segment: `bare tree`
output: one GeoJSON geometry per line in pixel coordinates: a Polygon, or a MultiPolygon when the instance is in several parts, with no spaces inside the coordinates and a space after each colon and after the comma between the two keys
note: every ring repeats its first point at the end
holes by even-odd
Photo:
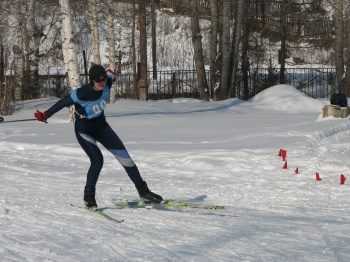
{"type": "Polygon", "coordinates": [[[350,13],[350,6],[348,1],[347,4],[346,8],[344,8],[345,12],[345,16],[346,18],[344,22],[345,32],[345,58],[346,56],[345,65],[346,69],[345,74],[344,81],[342,81],[341,90],[347,97],[350,97],[350,31],[349,33],[350,27],[350,21],[349,17],[350,13]]]}
{"type": "Polygon", "coordinates": [[[14,0],[11,6],[12,21],[13,39],[13,52],[14,58],[13,62],[14,82],[14,96],[16,102],[22,100],[23,77],[24,75],[24,63],[22,29],[21,17],[20,12],[21,8],[21,4],[20,0],[14,0]]]}
{"type": "Polygon", "coordinates": [[[148,99],[148,90],[147,69],[147,41],[146,20],[146,5],[143,0],[139,0],[139,18],[140,40],[140,63],[141,69],[140,69],[139,92],[139,99],[143,101],[147,101],[148,99]]]}
{"type": "Polygon", "coordinates": [[[205,73],[205,66],[203,58],[202,37],[201,35],[198,15],[198,0],[190,2],[191,18],[192,40],[193,45],[194,49],[194,59],[196,68],[197,80],[197,84],[198,86],[200,99],[205,100],[209,100],[209,95],[208,97],[209,91],[207,81],[205,73]]]}
{"type": "Polygon", "coordinates": [[[138,87],[137,68],[136,49],[135,35],[136,25],[136,5],[135,1],[137,0],[133,0],[133,4],[132,13],[133,13],[132,18],[132,30],[131,39],[132,63],[133,81],[133,88],[135,95],[135,97],[138,97],[138,87]]]}
{"type": "Polygon", "coordinates": [[[337,88],[338,86],[338,91],[343,92],[342,84],[342,80],[344,73],[344,24],[343,13],[344,5],[343,0],[335,0],[334,3],[334,16],[335,38],[335,46],[334,44],[335,54],[336,78],[337,88]]]}
{"type": "Polygon", "coordinates": [[[91,39],[93,52],[94,62],[96,64],[101,64],[100,52],[100,48],[99,41],[100,41],[99,36],[98,24],[97,9],[97,1],[95,0],[88,0],[88,9],[90,25],[91,35],[91,39]]]}
{"type": "Polygon", "coordinates": [[[235,91],[234,93],[236,82],[237,76],[239,52],[239,46],[241,38],[242,27],[244,10],[244,6],[246,1],[242,0],[238,0],[235,7],[236,11],[236,16],[234,26],[233,36],[232,43],[231,55],[230,74],[231,74],[230,81],[230,87],[229,91],[228,98],[232,97],[232,95],[235,95],[235,91]]]}
{"type": "Polygon", "coordinates": [[[36,6],[37,0],[27,0],[27,11],[25,43],[26,51],[28,54],[26,57],[26,74],[27,84],[26,93],[29,93],[29,97],[28,95],[27,98],[32,98],[34,94],[34,96],[38,96],[40,92],[39,79],[39,48],[43,34],[42,29],[39,29],[35,21],[36,17],[36,6]]]}
{"type": "Polygon", "coordinates": [[[217,0],[210,0],[211,14],[211,19],[209,39],[209,61],[211,81],[211,95],[213,99],[214,97],[213,95],[217,92],[216,90],[221,87],[220,86],[220,74],[218,65],[218,61],[219,61],[218,57],[220,54],[218,51],[218,40],[219,18],[219,1],[217,0]]]}
{"type": "MultiPolygon", "coordinates": [[[[61,8],[62,26],[61,32],[62,40],[62,49],[64,60],[65,68],[67,72],[68,76],[69,86],[71,90],[76,88],[80,86],[79,73],[78,73],[76,49],[73,36],[72,28],[72,24],[70,10],[70,5],[69,0],[58,0],[61,8]]],[[[70,123],[74,120],[73,108],[71,106],[70,111],[70,123]]]]}
{"type": "Polygon", "coordinates": [[[220,100],[226,99],[228,96],[229,85],[230,73],[230,69],[231,47],[231,38],[230,34],[231,16],[230,9],[231,11],[231,1],[229,0],[222,0],[222,19],[223,23],[222,30],[222,57],[221,80],[221,85],[219,91],[220,95],[219,93],[220,100]]]}
{"type": "MultiPolygon", "coordinates": [[[[108,9],[107,7],[108,12],[107,16],[108,24],[108,40],[109,60],[109,68],[113,71],[115,71],[115,59],[116,55],[115,50],[115,44],[114,25],[114,17],[113,15],[114,11],[113,4],[111,0],[108,0],[107,5],[108,3],[108,9]]],[[[114,83],[111,89],[110,101],[112,104],[115,100],[116,92],[116,88],[114,83]]]]}
{"type": "MultiPolygon", "coordinates": [[[[242,74],[244,89],[244,99],[247,100],[249,99],[249,94],[248,81],[249,81],[248,77],[250,69],[250,60],[251,60],[249,56],[250,50],[249,51],[250,47],[251,44],[249,43],[251,39],[249,25],[248,20],[249,20],[247,16],[243,16],[242,29],[243,32],[242,37],[242,50],[241,52],[242,74]]],[[[243,10],[244,13],[248,13],[248,5],[244,3],[243,10]]]]}

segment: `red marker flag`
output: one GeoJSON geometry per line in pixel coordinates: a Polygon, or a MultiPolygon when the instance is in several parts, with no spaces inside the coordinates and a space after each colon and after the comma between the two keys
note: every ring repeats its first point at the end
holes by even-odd
{"type": "Polygon", "coordinates": [[[282,157],[284,160],[287,156],[287,150],[282,150],[281,155],[282,153],[282,157]]]}
{"type": "Polygon", "coordinates": [[[285,161],[285,163],[283,167],[283,169],[287,169],[287,161],[285,161]]]}
{"type": "Polygon", "coordinates": [[[321,179],[319,173],[316,173],[316,180],[318,181],[322,181],[322,177],[321,179]]]}
{"type": "Polygon", "coordinates": [[[280,149],[278,155],[278,156],[282,156],[282,149],[280,149]]]}
{"type": "Polygon", "coordinates": [[[345,184],[346,178],[342,173],[340,179],[340,184],[343,185],[345,184]]]}

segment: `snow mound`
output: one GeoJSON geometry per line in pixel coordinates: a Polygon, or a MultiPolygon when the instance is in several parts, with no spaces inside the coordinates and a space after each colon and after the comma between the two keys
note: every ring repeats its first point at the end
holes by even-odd
{"type": "Polygon", "coordinates": [[[311,112],[309,113],[318,112],[322,112],[322,108],[324,107],[325,103],[313,98],[308,97],[302,93],[292,86],[288,85],[276,85],[265,90],[261,92],[254,97],[249,101],[261,109],[271,110],[275,110],[288,113],[304,113],[311,112]]]}

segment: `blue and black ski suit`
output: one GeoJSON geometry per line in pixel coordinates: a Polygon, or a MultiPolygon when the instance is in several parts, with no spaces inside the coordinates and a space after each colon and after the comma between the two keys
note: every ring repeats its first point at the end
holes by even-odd
{"type": "Polygon", "coordinates": [[[129,155],[123,143],[106,121],[104,110],[110,98],[110,89],[112,85],[112,79],[108,76],[104,89],[100,91],[96,91],[91,84],[84,85],[80,88],[71,91],[69,95],[59,101],[46,111],[47,118],[64,108],[74,105],[75,109],[75,131],[77,139],[79,143],[90,159],[91,164],[87,174],[86,188],[95,188],[101,170],[103,165],[103,156],[96,142],[100,143],[113,154],[124,168],[136,187],[143,185],[143,180],[136,165],[129,155]]]}

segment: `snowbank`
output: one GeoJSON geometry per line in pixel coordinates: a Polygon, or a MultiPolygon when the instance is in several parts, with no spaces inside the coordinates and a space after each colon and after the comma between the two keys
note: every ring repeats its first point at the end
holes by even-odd
{"type": "Polygon", "coordinates": [[[266,89],[258,94],[250,100],[250,102],[264,110],[276,110],[281,112],[290,113],[310,113],[317,112],[321,113],[323,108],[325,104],[322,102],[313,98],[308,97],[302,93],[292,86],[288,85],[278,85],[266,89]]]}

